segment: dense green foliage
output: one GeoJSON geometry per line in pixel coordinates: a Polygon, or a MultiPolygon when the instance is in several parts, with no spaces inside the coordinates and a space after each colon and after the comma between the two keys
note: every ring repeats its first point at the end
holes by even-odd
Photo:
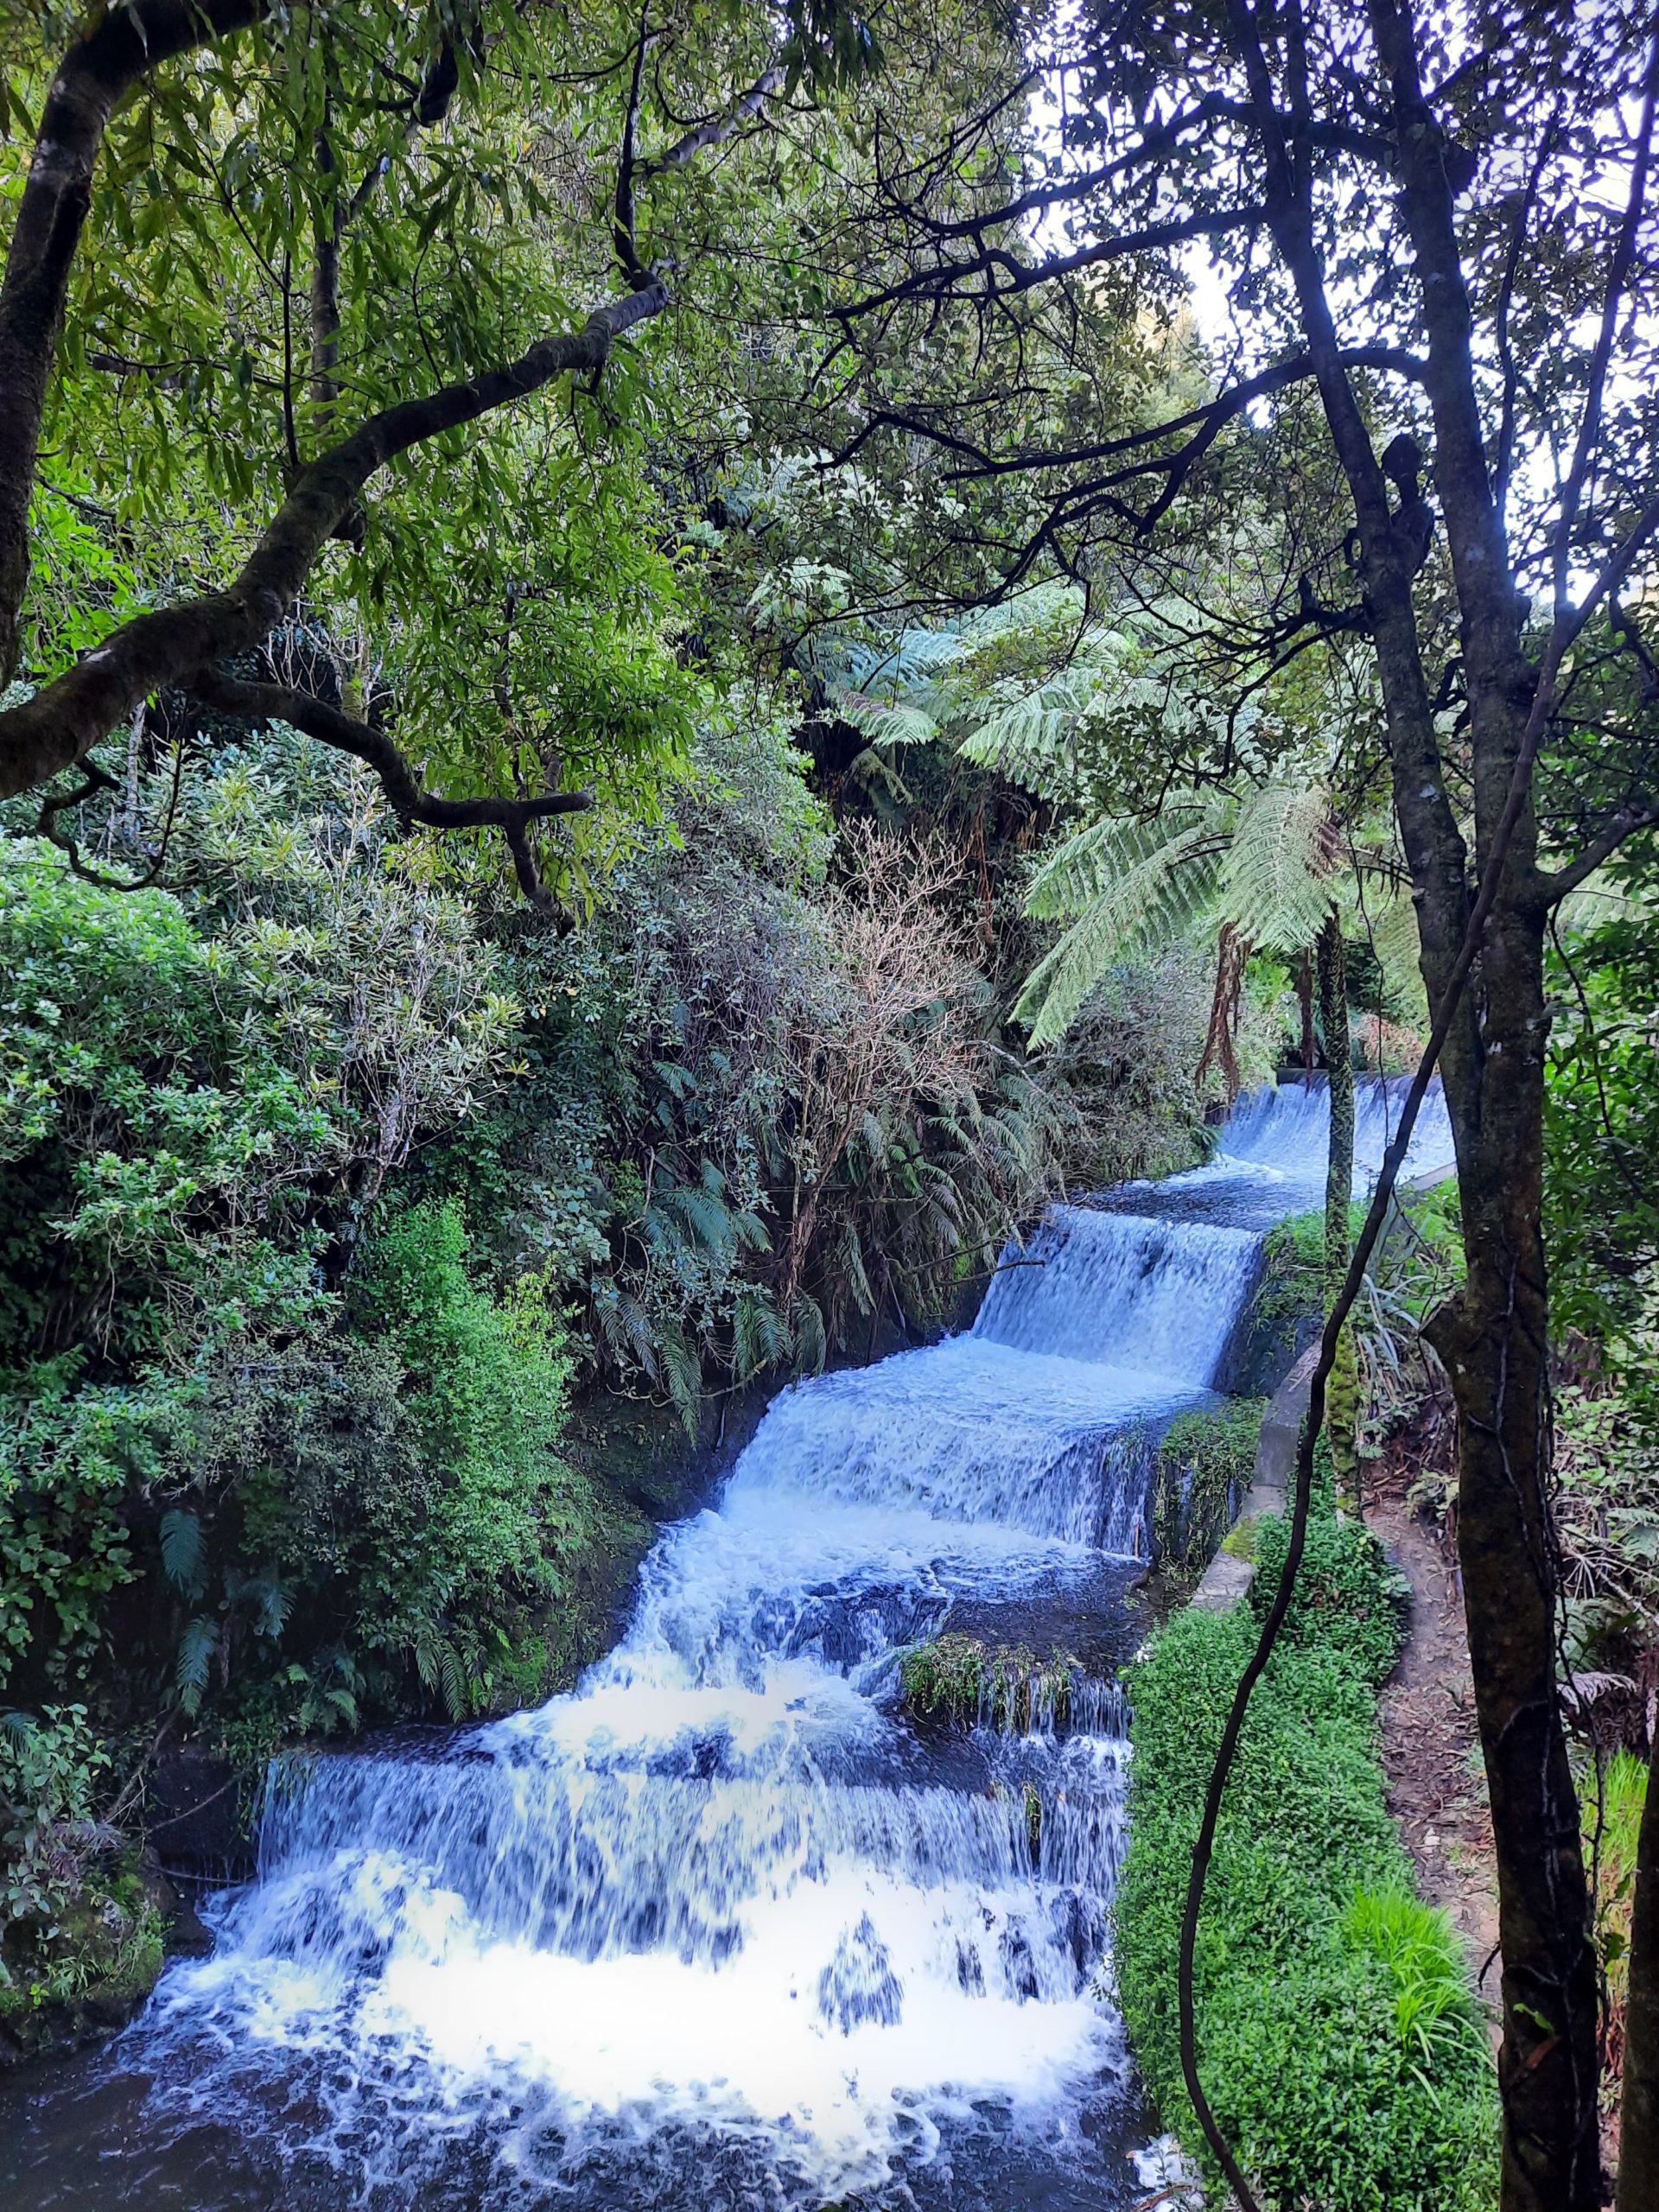
{"type": "MultiPolygon", "coordinates": [[[[865,1350],[871,1332],[934,1331],[951,1319],[1013,1227],[1071,1172],[1198,1151],[1198,1108],[1169,1127],[1156,1105],[1178,1078],[1180,1027],[1166,1025],[1158,1057],[1133,1051],[1135,1012],[1181,1002],[1168,969],[1125,972],[1120,1005],[1047,1066],[1027,1061],[1004,1033],[1007,993],[962,947],[973,887],[942,840],[834,828],[779,716],[741,690],[705,730],[666,823],[639,831],[583,928],[551,931],[467,872],[391,835],[366,776],[338,785],[283,732],[231,745],[185,794],[172,833],[170,887],[128,892],[72,875],[57,850],[24,835],[0,845],[4,1267],[0,1268],[0,1700],[79,1764],[86,1806],[107,1815],[159,1741],[221,1745],[246,1770],[281,1743],[415,1714],[464,1717],[543,1694],[596,1649],[595,1567],[641,1541],[639,1517],[573,1459],[566,1433],[572,1395],[602,1387],[644,1396],[695,1427],[703,1394],[865,1350]],[[45,1716],[84,1708],[70,1738],[45,1716]]],[[[114,1847],[33,1786],[26,1762],[3,1784],[23,1827],[91,1840],[51,1861],[67,1901],[114,1847]]],[[[134,818],[124,795],[92,823],[104,866],[128,859],[134,818]]],[[[168,774],[139,770],[139,820],[168,774]]]]}
{"type": "MultiPolygon", "coordinates": [[[[1067,1182],[1096,1184],[1189,1164],[1208,1116],[1295,1039],[1316,935],[1334,931],[1353,973],[1366,1065],[1408,1066],[1543,651],[1549,549],[1614,544],[1649,479],[1653,381],[1623,370],[1616,406],[1580,340],[1597,321],[1608,189],[1629,147],[1637,55],[1624,14],[1536,23],[1402,18],[1429,80],[1433,127],[1391,118],[1364,13],[1139,12],[942,6],[863,17],[836,0],[571,10],[359,0],[252,10],[251,25],[143,72],[60,209],[65,289],[37,321],[42,405],[7,435],[0,494],[20,483],[23,573],[0,582],[0,768],[22,747],[25,710],[131,649],[136,616],[196,603],[188,645],[141,667],[96,728],[55,729],[0,851],[0,2006],[68,2000],[93,1950],[118,1984],[143,1971],[154,1927],[135,1898],[118,1829],[158,1746],[271,1747],[404,1715],[462,1717],[564,1680],[603,1631],[588,1589],[594,1563],[640,1533],[570,1433],[582,1395],[614,1391],[696,1430],[709,1396],[939,1330],[964,1312],[1003,1237],[1067,1182]],[[639,320],[578,375],[562,371],[372,471],[245,620],[227,588],[309,465],[374,411],[454,385],[626,307],[639,320]],[[1282,231],[1296,196],[1334,279],[1345,435],[1330,440],[1302,378],[1318,268],[1291,273],[1282,231]],[[1390,210],[1436,204],[1467,270],[1473,347],[1417,305],[1458,292],[1390,210]],[[423,841],[447,805],[540,806],[531,838],[423,841]],[[1212,353],[1179,302],[1202,234],[1232,306],[1212,353]],[[1447,392],[1472,359],[1471,482],[1452,481],[1447,392]],[[227,679],[287,690],[242,719],[208,709],[227,679]],[[1411,682],[1373,651],[1392,576],[1411,682]],[[1437,380],[1436,505],[1417,488],[1437,380]],[[1443,541],[1492,508],[1491,535],[1448,563],[1443,541]],[[395,748],[416,811],[364,758],[395,748]],[[1503,634],[1496,684],[1470,640],[1503,634]],[[1064,94],[1058,134],[1025,88],[1064,94]]],[[[1361,1688],[1384,1672],[1399,1596],[1362,1530],[1321,1515],[1268,1684],[1211,1903],[1206,2057],[1228,2124],[1285,2202],[1455,2202],[1477,2186],[1484,2139],[1471,2017],[1452,1946],[1389,1854],[1361,1688]],[[1290,1904],[1271,1901],[1262,1839],[1296,1821],[1290,1904]]],[[[1659,1637],[1651,841],[1630,848],[1599,919],[1561,910],[1547,1123],[1562,1648],[1581,1716],[1604,1692],[1640,1707],[1659,1637]]],[[[1541,866],[1593,845],[1651,789],[1651,555],[1639,543],[1561,663],[1539,775],[1541,866]]],[[[1409,1206],[1376,1257],[1356,1329],[1375,1422],[1402,1427],[1434,1398],[1421,1332],[1460,1279],[1457,1199],[1409,1206]]],[[[1211,1548],[1245,1476],[1260,1410],[1177,1423],[1163,1442],[1158,1548],[1179,1578],[1211,1548]]],[[[30,165],[33,126],[77,29],[119,31],[128,9],[1,6],[0,195],[12,207],[56,162],[30,165]]],[[[1020,1721],[1065,1664],[946,1636],[906,1656],[912,1706],[1020,1721]]],[[[1342,1203],[1270,1238],[1260,1321],[1294,1337],[1328,1298],[1342,1203]]],[[[1160,1742],[1154,1717],[1136,1777],[1166,1913],[1205,1729],[1160,1742]]],[[[1146,1665],[1197,1681],[1207,1726],[1243,1624],[1175,1625],[1146,1665]]],[[[1463,1058],[1500,1096],[1524,1058],[1499,1021],[1504,957],[1473,995],[1463,1058]]],[[[1170,1964],[1149,1874],[1129,1897],[1125,1986],[1146,1992],[1170,1964]]],[[[1535,1189],[1520,1207],[1524,1348],[1541,1348],[1535,1189]]],[[[1648,357],[1644,241],[1618,316],[1630,357],[1648,357]]],[[[1539,1608],[1529,1709],[1553,1713],[1555,1615],[1539,1608]]],[[[1478,1545],[1500,1605],[1529,1563],[1478,1545]]],[[[1255,1604],[1269,1598],[1285,1535],[1263,1524],[1255,1604]]],[[[1166,2096],[1168,2019],[1135,2014],[1166,2096]]],[[[1345,1491],[1352,1370],[1332,1396],[1345,1491]]]]}
{"type": "MultiPolygon", "coordinates": [[[[1274,2212],[1317,2204],[1326,2212],[1483,2212],[1492,2198],[1497,2104],[1492,2069],[1459,1945],[1443,1918],[1411,1895],[1409,1866],[1386,1808],[1373,1698],[1377,1668],[1392,1661],[1401,1630],[1373,1538],[1327,1523],[1314,1531],[1312,1583],[1337,1602],[1298,1603],[1295,1634],[1279,1649],[1255,1695],[1222,1812],[1196,1954],[1199,2061],[1207,2094],[1244,2168],[1274,2212]]],[[[1134,1670],[1129,1846],[1116,1905],[1116,1983],[1139,2062],[1160,2109],[1192,2149],[1202,2142],[1183,2090],[1178,2050],[1175,1964],[1188,1866],[1217,1738],[1256,1630],[1252,1614],[1185,1611],[1171,1619],[1134,1670]]]]}
{"type": "MultiPolygon", "coordinates": [[[[1316,1510],[1310,1519],[1302,1560],[1281,1642],[1340,1652],[1375,1690],[1387,1679],[1404,1640],[1410,1596],[1409,1583],[1391,1564],[1363,1522],[1316,1510]]],[[[1274,1515],[1257,1522],[1251,1603],[1258,1619],[1264,1618],[1278,1592],[1287,1550],[1290,1524],[1274,1515]]]]}

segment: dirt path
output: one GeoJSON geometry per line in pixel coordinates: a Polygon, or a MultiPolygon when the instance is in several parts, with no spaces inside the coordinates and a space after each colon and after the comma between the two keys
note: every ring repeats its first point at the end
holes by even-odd
{"type": "Polygon", "coordinates": [[[1446,1909],[1461,1934],[1497,2037],[1497,1916],[1490,1815],[1480,1758],[1462,1605],[1456,1569],[1436,1534],[1406,1505],[1404,1472],[1385,1462],[1365,1518],[1411,1583],[1413,1603],[1409,1640],[1381,1702],[1384,1756],[1391,1808],[1418,1871],[1421,1894],[1446,1909]]]}

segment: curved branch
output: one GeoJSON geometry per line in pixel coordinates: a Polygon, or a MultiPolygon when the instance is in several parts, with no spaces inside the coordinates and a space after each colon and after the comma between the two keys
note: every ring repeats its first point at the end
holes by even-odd
{"type": "Polygon", "coordinates": [[[642,181],[689,163],[698,153],[727,142],[742,124],[760,115],[766,99],[785,91],[788,71],[781,65],[772,67],[724,114],[697,124],[661,153],[635,166],[635,176],[642,181]]]}
{"type": "Polygon", "coordinates": [[[382,410],[303,469],[230,589],[134,619],[28,701],[0,715],[0,798],[15,796],[75,763],[154,690],[187,682],[203,667],[256,648],[298,595],[316,558],[376,473],[410,448],[533,393],[564,372],[602,370],[618,336],[665,308],[667,285],[654,276],[629,296],[594,311],[580,331],[540,340],[513,363],[382,410]]]}
{"type": "Polygon", "coordinates": [[[0,683],[15,673],[21,645],[20,613],[29,575],[29,514],[48,383],[64,314],[69,277],[89,208],[93,173],[115,106],[144,76],[174,59],[259,22],[275,11],[272,0],[127,0],[124,6],[89,10],[86,27],[54,73],[46,99],[0,285],[0,683]]]}
{"type": "Polygon", "coordinates": [[[232,678],[206,667],[190,677],[187,688],[207,706],[260,721],[283,721],[315,741],[363,761],[377,775],[395,815],[404,825],[446,830],[473,827],[499,828],[503,833],[525,896],[544,913],[557,911],[542,880],[528,842],[528,828],[536,822],[588,809],[593,802],[588,792],[563,792],[524,800],[485,798],[455,800],[432,795],[423,788],[405,755],[385,731],[356,721],[311,695],[288,686],[232,678]]]}

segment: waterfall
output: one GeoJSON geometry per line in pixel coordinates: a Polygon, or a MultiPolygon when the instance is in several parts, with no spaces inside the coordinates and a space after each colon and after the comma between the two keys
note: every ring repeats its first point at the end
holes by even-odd
{"type": "Polygon", "coordinates": [[[1156,1374],[1181,1383],[1209,1384],[1216,1378],[1242,1304],[1253,1285],[1261,1239],[1246,1230],[1059,1205],[1052,1209],[1025,1250],[1006,1254],[973,1328],[974,1338],[1078,1362],[1100,1363],[1156,1374]]]}
{"type": "MultiPolygon", "coordinates": [[[[218,1901],[213,1956],[175,1964],[110,2063],[150,2083],[140,2134],[188,2146],[210,2124],[256,2149],[277,2205],[290,2168],[318,2205],[818,2207],[855,2191],[896,2190],[895,2202],[1007,2208],[1062,2201],[1118,2212],[1137,2194],[1133,2155],[1147,2128],[1109,1993],[1107,1917],[1124,1838],[1125,1712],[1114,1670],[1143,1629],[1126,1610],[1159,1435],[1179,1412],[1208,1403],[1256,1276],[1265,1229],[1322,1185],[1326,1102],[1294,1085],[1242,1103],[1207,1167],[1052,1210],[1029,1240],[1010,1245],[969,1333],[781,1391],[713,1506],[664,1531],[644,1567],[627,1634],[571,1694],[486,1726],[319,1758],[271,1779],[255,1885],[218,1901]],[[903,1649],[946,1626],[1071,1657],[1064,1700],[1046,1687],[1016,1728],[988,1706],[970,1729],[908,1722],[896,1694],[903,1649]]],[[[1375,1165],[1398,1088],[1362,1084],[1362,1155],[1375,1165]]],[[[1419,1160],[1445,1150],[1443,1116],[1425,1132],[1419,1160]]]]}

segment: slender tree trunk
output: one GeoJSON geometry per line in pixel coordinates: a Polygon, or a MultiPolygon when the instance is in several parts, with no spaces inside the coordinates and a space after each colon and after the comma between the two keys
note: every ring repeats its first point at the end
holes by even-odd
{"type": "MultiPolygon", "coordinates": [[[[1317,942],[1317,963],[1320,1017],[1328,1073],[1330,1121],[1325,1212],[1324,1262],[1325,1308],[1330,1310],[1345,1275],[1351,1251],[1351,1212],[1354,1159],[1356,1106],[1344,948],[1339,920],[1334,912],[1328,917],[1317,942]]],[[[1326,1389],[1326,1422],[1338,1503],[1351,1511],[1358,1507],[1358,1378],[1357,1352],[1351,1326],[1344,1327],[1326,1389]]]]}
{"type": "MultiPolygon", "coordinates": [[[[1478,1722],[1492,1809],[1503,1963],[1503,2212],[1597,2212],[1600,2203],[1596,1974],[1578,1815],[1555,1687],[1555,1588],[1546,1479],[1549,1463],[1544,1268],[1541,1230],[1545,1013],[1535,821],[1529,807],[1517,823],[1472,982],[1440,1058],[1459,1177],[1467,1281],[1433,1332],[1458,1403],[1460,1555],[1478,1722]]],[[[1341,359],[1309,196],[1285,137],[1254,16],[1234,0],[1234,21],[1261,118],[1269,188],[1281,196],[1274,233],[1293,279],[1332,440],[1355,502],[1362,590],[1383,694],[1397,817],[1414,886],[1425,985],[1438,1005],[1471,909],[1467,858],[1440,750],[1413,594],[1432,515],[1418,484],[1422,459],[1410,438],[1395,440],[1380,459],[1341,359]]],[[[1522,608],[1488,473],[1473,365],[1472,319],[1440,129],[1421,92],[1410,0],[1368,0],[1394,115],[1399,193],[1421,283],[1434,478],[1456,582],[1472,760],[1478,872],[1503,816],[1537,680],[1521,651],[1522,608]]]]}
{"type": "Polygon", "coordinates": [[[1625,2028],[1622,2109],[1617,2212],[1651,2212],[1659,2203],[1659,1732],[1656,1729],[1640,1834],[1633,1903],[1625,2028]]]}
{"type": "Polygon", "coordinates": [[[1512,895],[1494,908],[1482,963],[1484,1065],[1478,1142],[1459,1150],[1459,1190],[1468,1274],[1461,1294],[1435,1321],[1430,1332],[1451,1377],[1458,1413],[1459,1550],[1478,1716],[1491,1796],[1499,1891],[1503,2034],[1498,2071],[1504,2110],[1503,2212],[1589,2212],[1601,2203],[1597,2052],[1598,1993],[1578,1806],[1560,1713],[1555,1666],[1557,1591],[1553,1532],[1543,1475],[1550,1461],[1545,1264],[1541,1229],[1544,1009],[1541,909],[1512,895]]]}

